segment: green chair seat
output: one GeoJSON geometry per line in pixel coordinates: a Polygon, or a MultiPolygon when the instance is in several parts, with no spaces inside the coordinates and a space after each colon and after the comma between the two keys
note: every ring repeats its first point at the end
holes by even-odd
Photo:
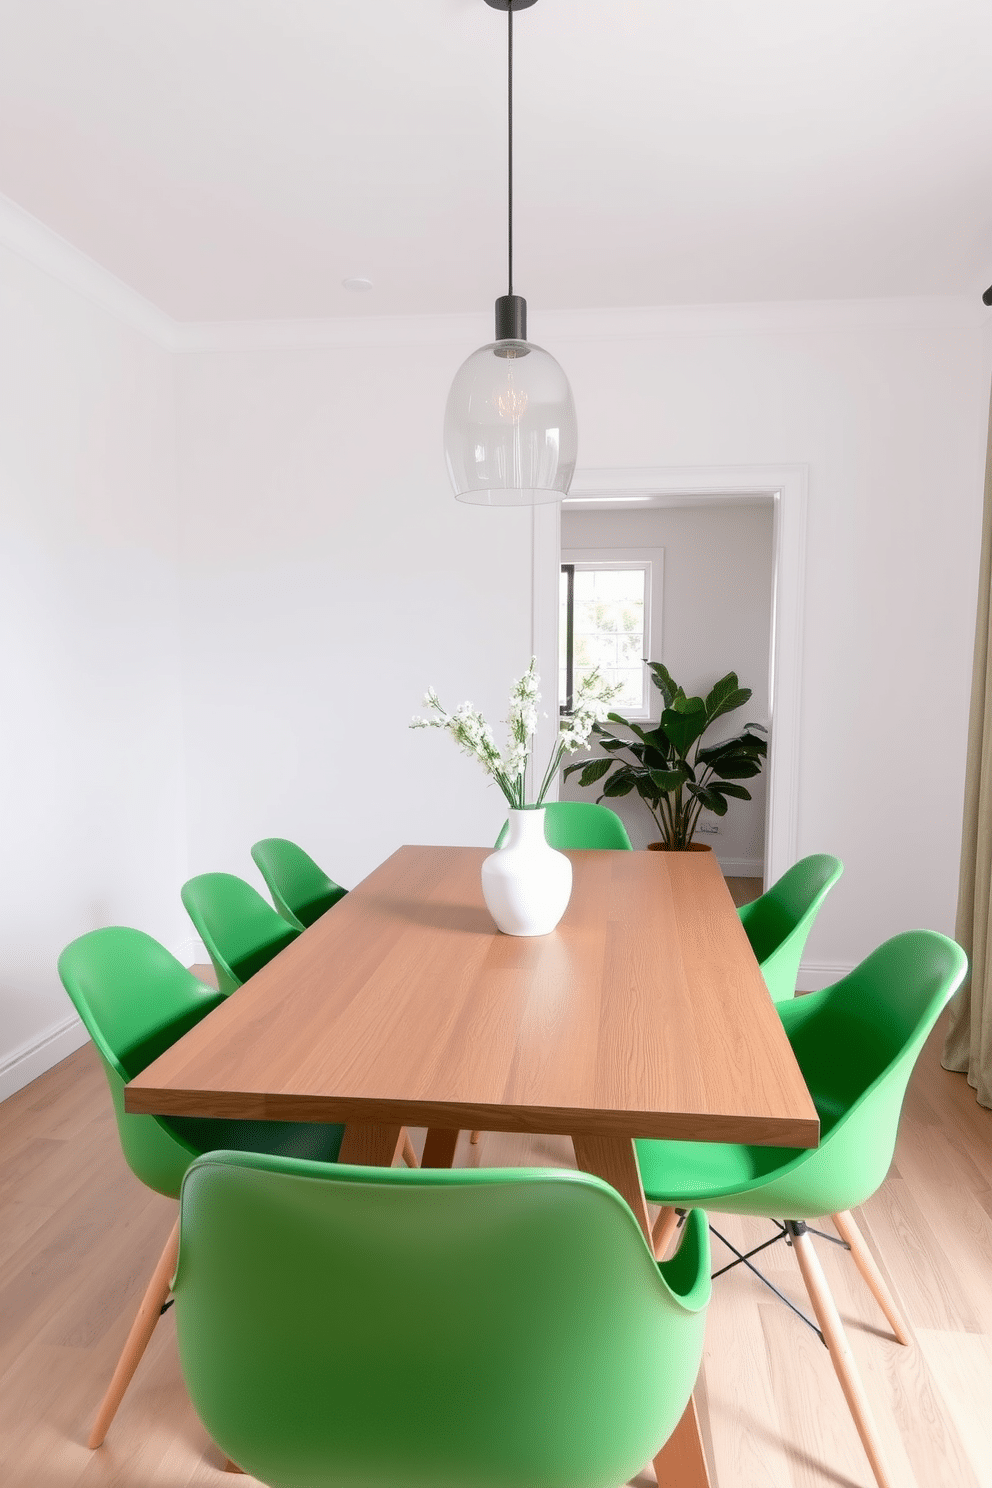
{"type": "Polygon", "coordinates": [[[685,1194],[691,1193],[698,1196],[692,1200],[704,1206],[711,1198],[753,1189],[794,1155],[794,1150],[770,1147],[754,1147],[732,1144],[640,1140],[637,1144],[638,1161],[646,1194],[664,1190],[670,1203],[675,1207],[686,1208],[685,1194]]]}
{"type": "Polygon", "coordinates": [[[347,891],[328,877],[305,851],[290,840],[281,838],[266,838],[255,843],[251,849],[251,855],[263,877],[279,914],[298,930],[311,925],[345,896],[347,891]]]}
{"type": "Polygon", "coordinates": [[[737,910],[774,1001],[780,1002],[794,997],[802,954],[815,918],[828,892],[844,871],[839,859],[826,854],[812,854],[797,862],[768,890],[756,900],[737,910]]]}
{"type": "Polygon", "coordinates": [[[557,1170],[394,1170],[320,1165],[216,1152],[192,1165],[182,1187],[179,1260],[173,1284],[180,1363],[190,1397],[211,1438],[243,1469],[275,1488],[619,1488],[657,1453],[683,1414],[698,1371],[709,1291],[708,1235],[702,1215],[691,1215],[677,1256],[657,1265],[630,1210],[613,1189],[589,1175],[557,1170]]]}
{"type": "Polygon", "coordinates": [[[808,1218],[856,1207],[880,1187],[891,1163],[905,1091],[918,1054],[939,1013],[963,977],[967,960],[958,946],[934,932],[914,931],[892,938],[835,985],[778,1005],[778,1012],[822,1122],[819,1146],[802,1149],[638,1140],[636,1144],[645,1193],[651,1202],[682,1207],[693,1202],[724,1212],[808,1218]]]}
{"type": "MultiPolygon", "coordinates": [[[[547,803],[543,808],[545,812],[545,838],[549,845],[556,850],[577,849],[608,849],[631,850],[631,843],[625,827],[618,815],[608,808],[595,803],[566,801],[547,803]]],[[[508,822],[504,824],[495,845],[498,849],[502,846],[508,831],[508,822]]]]}
{"type": "Polygon", "coordinates": [[[224,994],[204,985],[159,943],[139,929],[109,927],[83,935],[64,950],[57,965],[61,979],[96,1048],[110,1086],[121,1145],[131,1170],[147,1187],[176,1199],[187,1167],[194,1158],[217,1147],[303,1156],[322,1161],[335,1161],[344,1131],[340,1124],[264,1122],[241,1122],[210,1118],[165,1117],[132,1114],[124,1111],[123,1087],[224,1000],[224,994]]]}
{"type": "Polygon", "coordinates": [[[958,945],[933,931],[912,931],[888,940],[838,983],[813,994],[778,1003],[778,1011],[821,1120],[820,1146],[809,1150],[638,1140],[636,1144],[645,1196],[663,1207],[656,1234],[663,1234],[672,1211],[700,1205],[710,1212],[746,1214],[784,1221],[858,1429],[881,1488],[891,1485],[863,1389],[804,1222],[812,1218],[831,1214],[870,1284],[902,1342],[906,1340],[886,1287],[848,1211],[867,1200],[884,1181],[893,1156],[903,1100],[915,1062],[936,1019],[965,976],[968,961],[958,945]]]}
{"type": "Polygon", "coordinates": [[[235,875],[216,872],[195,876],[184,884],[181,891],[182,901],[209,955],[216,973],[220,990],[227,995],[245,982],[299,936],[299,927],[290,925],[253,887],[235,875]]]}

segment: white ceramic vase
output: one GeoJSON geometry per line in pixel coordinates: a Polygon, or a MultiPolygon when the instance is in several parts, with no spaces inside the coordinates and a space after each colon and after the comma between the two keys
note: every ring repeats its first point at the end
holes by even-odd
{"type": "Polygon", "coordinates": [[[566,856],[550,847],[545,838],[545,812],[543,808],[510,810],[507,838],[504,845],[484,860],[481,873],[483,894],[488,908],[499,930],[506,934],[520,936],[537,936],[549,933],[559,922],[568,904],[572,886],[572,864],[566,856]]]}

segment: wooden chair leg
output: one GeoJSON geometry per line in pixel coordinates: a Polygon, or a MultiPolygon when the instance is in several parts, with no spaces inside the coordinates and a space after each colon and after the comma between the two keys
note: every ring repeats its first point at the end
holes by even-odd
{"type": "Polygon", "coordinates": [[[177,1219],[147,1287],[110,1384],[98,1412],[87,1445],[94,1450],[101,1445],[157,1323],[163,1306],[169,1294],[171,1279],[175,1271],[179,1239],[179,1223],[177,1219]]]}
{"type": "Polygon", "coordinates": [[[478,1143],[481,1133],[478,1129],[471,1132],[470,1139],[471,1144],[474,1145],[478,1143]]]}
{"type": "Polygon", "coordinates": [[[415,1169],[419,1167],[419,1162],[408,1133],[404,1127],[403,1138],[402,1153],[403,1160],[407,1167],[415,1169]]]}
{"type": "Polygon", "coordinates": [[[891,1327],[896,1341],[904,1345],[909,1345],[910,1339],[908,1328],[874,1258],[869,1249],[859,1228],[849,1210],[831,1215],[832,1221],[840,1236],[847,1244],[857,1267],[872,1293],[891,1327]]]}
{"type": "Polygon", "coordinates": [[[663,1259],[672,1238],[678,1228],[679,1220],[679,1211],[671,1206],[663,1206],[660,1210],[652,1230],[652,1245],[656,1259],[663,1259]]]}
{"type": "Polygon", "coordinates": [[[831,1356],[834,1367],[879,1488],[893,1488],[893,1480],[886,1465],[867,1397],[837,1310],[805,1224],[798,1222],[788,1222],[787,1226],[814,1312],[831,1356]]]}

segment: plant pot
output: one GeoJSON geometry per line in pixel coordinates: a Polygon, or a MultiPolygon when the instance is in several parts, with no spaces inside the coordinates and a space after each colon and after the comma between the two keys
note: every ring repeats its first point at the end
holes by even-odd
{"type": "Polygon", "coordinates": [[[687,847],[679,849],[670,848],[662,842],[658,841],[647,844],[647,850],[653,851],[676,852],[713,852],[712,845],[706,843],[692,842],[687,847]]]}
{"type": "Polygon", "coordinates": [[[537,936],[547,934],[555,928],[568,905],[572,886],[572,864],[566,856],[550,847],[545,838],[545,810],[537,809],[509,810],[508,834],[503,846],[484,860],[481,875],[483,896],[498,929],[505,934],[520,936],[537,936]]]}

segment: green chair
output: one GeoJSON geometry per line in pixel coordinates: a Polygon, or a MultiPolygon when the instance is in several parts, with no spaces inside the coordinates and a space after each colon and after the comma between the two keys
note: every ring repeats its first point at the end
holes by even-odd
{"type": "Polygon", "coordinates": [[[826,854],[814,854],[804,858],[794,865],[767,891],[751,903],[739,908],[738,912],[774,1002],[781,1002],[794,997],[802,953],[814,920],[827,893],[844,871],[839,859],[826,854]]]}
{"type": "MultiPolygon", "coordinates": [[[[224,1000],[223,994],[202,984],[153,938],[136,929],[113,927],[87,933],[67,946],[57,963],[60,977],[95,1046],[109,1083],[123,1155],[135,1176],[150,1189],[177,1199],[185,1172],[195,1157],[215,1148],[283,1153],[329,1162],[336,1160],[344,1131],[340,1125],[155,1117],[124,1112],[124,1086],[224,1000]]],[[[167,1300],[178,1245],[178,1220],[150,1281],[88,1441],[92,1449],[101,1444],[167,1300]]]]}
{"type": "Polygon", "coordinates": [[[629,1208],[612,1188],[591,1175],[558,1170],[385,1170],[216,1153],[193,1164],[182,1183],[179,1260],[173,1284],[180,1363],[190,1398],[211,1437],[242,1469],[277,1488],[618,1488],[659,1451],[683,1415],[698,1371],[710,1288],[708,1236],[704,1216],[693,1213],[674,1259],[657,1265],[629,1208]]]}
{"type": "MultiPolygon", "coordinates": [[[[209,954],[222,993],[228,996],[300,936],[301,930],[290,925],[253,887],[237,876],[216,872],[199,875],[187,881],[181,889],[182,901],[209,954]]],[[[402,1137],[403,1161],[410,1167],[418,1167],[418,1160],[408,1133],[404,1130],[402,1137]]]]}
{"type": "Polygon", "coordinates": [[[901,1343],[909,1340],[894,1301],[849,1211],[869,1198],[884,1181],[893,1155],[900,1113],[910,1074],[935,1020],[966,974],[967,960],[959,946],[935,932],[921,930],[901,934],[883,944],[846,977],[827,989],[778,1004],[778,1011],[821,1119],[821,1144],[812,1150],[637,1140],[638,1157],[646,1198],[663,1206],[654,1230],[656,1253],[664,1253],[678,1210],[691,1208],[783,1219],[782,1232],[792,1243],[825,1342],[880,1488],[891,1488],[865,1393],[805,1223],[812,1216],[831,1215],[901,1343]]]}
{"type": "MultiPolygon", "coordinates": [[[[624,824],[616,813],[604,806],[589,802],[560,801],[547,803],[544,807],[545,815],[545,838],[553,849],[612,849],[631,850],[631,843],[624,824]]],[[[508,831],[508,822],[504,824],[495,845],[498,849],[502,846],[508,831]]]]}
{"type": "Polygon", "coordinates": [[[262,875],[278,913],[298,931],[309,927],[348,892],[328,877],[305,851],[290,840],[281,838],[267,838],[256,842],[251,849],[251,855],[262,875]]]}
{"type": "Polygon", "coordinates": [[[220,990],[227,996],[299,936],[300,929],[292,926],[248,883],[234,875],[215,872],[199,875],[187,881],[181,889],[182,901],[213,963],[220,990]]]}

